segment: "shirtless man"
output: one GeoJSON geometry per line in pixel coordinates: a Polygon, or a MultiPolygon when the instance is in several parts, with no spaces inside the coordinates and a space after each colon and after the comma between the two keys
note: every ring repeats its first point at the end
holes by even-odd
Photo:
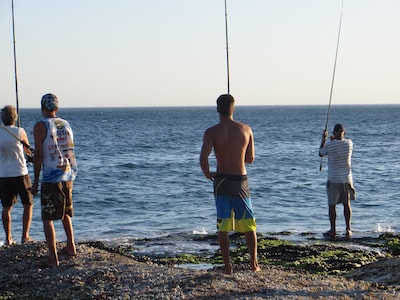
{"type": "Polygon", "coordinates": [[[232,267],[229,254],[229,231],[235,231],[244,233],[250,256],[251,270],[256,271],[260,270],[257,259],[257,247],[256,224],[251,202],[250,190],[248,184],[245,163],[253,163],[255,154],[252,129],[248,125],[238,122],[233,119],[234,107],[234,98],[228,94],[223,94],[217,100],[217,110],[219,114],[220,123],[206,130],[204,134],[202,147],[200,157],[200,165],[205,177],[213,181],[216,204],[217,216],[218,239],[224,263],[224,274],[232,274],[232,267]],[[208,159],[213,149],[217,160],[217,168],[216,172],[210,172],[208,159]]]}

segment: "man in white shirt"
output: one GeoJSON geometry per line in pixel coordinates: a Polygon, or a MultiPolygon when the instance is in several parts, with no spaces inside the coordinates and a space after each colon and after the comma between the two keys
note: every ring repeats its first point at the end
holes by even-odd
{"type": "Polygon", "coordinates": [[[351,159],[353,148],[353,142],[349,139],[345,139],[345,127],[341,124],[336,124],[333,131],[333,136],[326,142],[328,134],[327,129],[323,132],[321,144],[319,151],[319,157],[328,156],[328,178],[326,186],[329,209],[329,216],[331,228],[323,235],[329,238],[336,238],[336,205],[342,203],[344,207],[344,214],[346,225],[346,237],[350,238],[352,234],[351,229],[351,220],[352,212],[350,204],[350,200],[355,199],[355,190],[353,186],[353,182],[351,166],[351,159]]]}

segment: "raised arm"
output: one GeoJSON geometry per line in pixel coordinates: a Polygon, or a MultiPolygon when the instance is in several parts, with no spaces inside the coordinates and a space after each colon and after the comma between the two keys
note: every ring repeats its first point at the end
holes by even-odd
{"type": "Polygon", "coordinates": [[[326,139],[328,135],[328,131],[326,130],[325,129],[322,135],[322,138],[319,151],[319,156],[322,157],[326,155],[323,151],[321,151],[323,147],[324,148],[326,141],[326,139]]]}

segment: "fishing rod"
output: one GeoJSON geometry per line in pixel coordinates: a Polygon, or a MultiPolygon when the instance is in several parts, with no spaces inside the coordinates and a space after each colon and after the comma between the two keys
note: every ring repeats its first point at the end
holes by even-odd
{"type": "Polygon", "coordinates": [[[227,8],[227,0],[225,0],[225,29],[226,47],[226,55],[227,73],[227,91],[229,95],[230,93],[230,81],[229,62],[229,52],[228,33],[228,27],[227,8]]]}
{"type": "Polygon", "coordinates": [[[0,126],[4,129],[11,135],[16,139],[26,148],[32,152],[34,152],[34,148],[33,148],[28,144],[22,140],[14,133],[5,126],[6,125],[0,124],[0,126]]]}
{"type": "Polygon", "coordinates": [[[28,144],[21,139],[13,132],[4,125],[2,124],[0,124],[0,127],[7,131],[7,132],[21,143],[24,147],[30,151],[30,153],[25,153],[27,158],[28,163],[29,162],[33,162],[33,158],[35,150],[28,144]]]}
{"type": "Polygon", "coordinates": [[[16,102],[17,118],[17,122],[19,128],[21,126],[19,110],[19,104],[18,89],[17,70],[16,51],[16,45],[15,30],[14,11],[14,2],[13,0],[11,1],[12,7],[12,23],[13,39],[13,43],[14,63],[14,70],[15,84],[16,102]]]}
{"type": "MultiPolygon", "coordinates": [[[[338,34],[337,41],[335,57],[331,85],[329,101],[326,118],[325,129],[326,132],[328,129],[328,123],[330,115],[330,113],[332,98],[334,84],[336,68],[338,54],[340,38],[341,28],[342,21],[343,9],[344,0],[342,0],[340,17],[338,34]]],[[[320,172],[322,169],[322,158],[321,156],[320,167],[320,172]]]]}

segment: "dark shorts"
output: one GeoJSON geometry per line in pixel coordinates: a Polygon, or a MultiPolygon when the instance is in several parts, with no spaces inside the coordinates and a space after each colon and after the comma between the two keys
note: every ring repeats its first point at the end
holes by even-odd
{"type": "Polygon", "coordinates": [[[17,203],[17,196],[19,195],[21,199],[23,205],[33,205],[33,197],[30,191],[31,187],[31,181],[29,175],[25,175],[23,176],[3,178],[0,178],[0,194],[1,202],[3,207],[9,207],[17,203]]]}
{"type": "Polygon", "coordinates": [[[41,198],[42,220],[56,220],[63,219],[65,215],[73,217],[74,213],[72,199],[73,180],[68,182],[48,183],[42,183],[41,188],[41,198]]]}
{"type": "Polygon", "coordinates": [[[235,231],[244,233],[256,230],[256,223],[252,207],[250,192],[247,177],[246,175],[234,175],[218,174],[214,180],[214,190],[217,214],[217,225],[218,231],[224,232],[235,231]]]}

